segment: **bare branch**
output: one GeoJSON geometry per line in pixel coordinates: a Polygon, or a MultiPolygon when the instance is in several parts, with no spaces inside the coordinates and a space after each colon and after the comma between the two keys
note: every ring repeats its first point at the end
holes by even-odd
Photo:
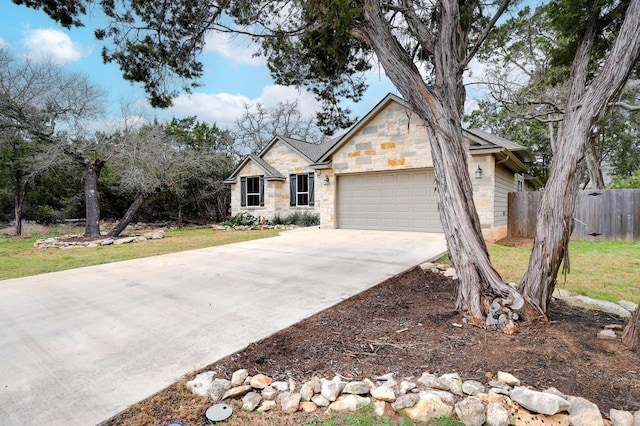
{"type": "Polygon", "coordinates": [[[460,65],[460,71],[464,70],[469,63],[473,58],[478,51],[485,40],[488,36],[498,20],[502,15],[510,4],[510,0],[504,0],[496,12],[491,20],[483,30],[483,31],[465,58],[460,65]]]}

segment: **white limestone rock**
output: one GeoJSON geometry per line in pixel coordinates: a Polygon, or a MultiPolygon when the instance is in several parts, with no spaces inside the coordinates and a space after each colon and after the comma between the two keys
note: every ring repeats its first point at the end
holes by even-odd
{"type": "Polygon", "coordinates": [[[298,411],[301,399],[300,393],[282,392],[278,397],[279,403],[280,401],[281,410],[286,413],[293,413],[298,411]]]}
{"type": "Polygon", "coordinates": [[[432,395],[421,396],[417,403],[412,407],[402,410],[410,419],[422,422],[428,422],[432,419],[445,416],[450,417],[453,412],[453,407],[443,402],[438,396],[432,395]]]}
{"type": "Polygon", "coordinates": [[[462,380],[458,373],[451,373],[449,374],[444,374],[439,377],[440,382],[447,386],[445,390],[447,390],[456,395],[461,396],[463,395],[462,386],[462,380]]]}
{"type": "Polygon", "coordinates": [[[262,397],[266,400],[274,400],[278,394],[277,390],[270,386],[266,386],[262,391],[262,397]]]}
{"type": "Polygon", "coordinates": [[[618,304],[625,309],[631,312],[635,311],[638,307],[638,304],[635,303],[630,301],[625,300],[621,300],[617,302],[619,303],[618,304]]]}
{"type": "Polygon", "coordinates": [[[443,276],[451,278],[455,280],[457,279],[457,274],[455,269],[453,268],[448,268],[448,269],[444,271],[443,276]]]}
{"type": "Polygon", "coordinates": [[[320,394],[315,394],[311,399],[311,401],[320,407],[326,407],[330,405],[331,401],[330,401],[322,395],[320,394]]]}
{"type": "Polygon", "coordinates": [[[271,410],[277,406],[276,402],[272,400],[264,400],[260,405],[256,411],[262,413],[271,410]]]}
{"type": "Polygon", "coordinates": [[[631,412],[627,411],[619,410],[615,409],[611,409],[609,413],[610,419],[613,425],[614,426],[633,426],[634,420],[634,416],[631,412]]]}
{"type": "Polygon", "coordinates": [[[267,386],[273,383],[274,381],[273,379],[263,374],[257,374],[250,379],[250,384],[253,388],[258,389],[263,389],[267,386]]]}
{"type": "Polygon", "coordinates": [[[328,400],[332,402],[336,400],[346,385],[346,383],[341,380],[339,376],[335,376],[333,380],[320,379],[321,388],[320,393],[328,400]]]}
{"type": "Polygon", "coordinates": [[[280,381],[275,381],[270,384],[270,386],[279,392],[283,392],[290,391],[290,387],[288,382],[280,381]]]}
{"type": "Polygon", "coordinates": [[[211,390],[213,379],[216,373],[212,371],[208,371],[197,375],[193,380],[189,381],[185,384],[186,388],[190,390],[194,394],[200,396],[207,396],[211,390]]]}
{"type": "Polygon", "coordinates": [[[392,408],[395,412],[403,409],[412,407],[416,404],[420,397],[416,394],[410,394],[406,395],[402,395],[397,398],[392,404],[392,408]]]}
{"type": "Polygon", "coordinates": [[[520,380],[511,374],[506,372],[498,371],[497,376],[498,381],[504,382],[506,384],[512,387],[519,386],[521,384],[520,380]]]}
{"type": "Polygon", "coordinates": [[[224,393],[232,387],[230,381],[225,379],[215,379],[213,381],[209,395],[212,400],[216,401],[220,399],[224,393]]]}
{"type": "Polygon", "coordinates": [[[364,381],[354,381],[347,383],[342,391],[343,394],[354,394],[361,395],[369,393],[371,389],[371,385],[364,381]]]}
{"type": "Polygon", "coordinates": [[[436,375],[424,372],[417,382],[418,384],[430,389],[447,390],[448,388],[447,384],[443,383],[436,375]]]}
{"type": "Polygon", "coordinates": [[[503,405],[498,403],[492,402],[487,405],[486,412],[486,422],[487,426],[509,426],[509,412],[503,405]]]}
{"type": "Polygon", "coordinates": [[[598,407],[593,403],[581,397],[577,397],[569,396],[568,399],[571,405],[569,412],[569,421],[572,426],[603,426],[604,422],[598,407]]]}
{"type": "Polygon", "coordinates": [[[234,386],[238,386],[243,385],[245,380],[248,376],[249,375],[248,370],[244,369],[240,369],[235,371],[232,375],[231,380],[231,385],[234,386]]]}
{"type": "Polygon", "coordinates": [[[371,396],[376,399],[387,402],[393,402],[397,399],[394,391],[392,388],[383,385],[384,386],[375,387],[370,390],[371,396]]]}
{"type": "Polygon", "coordinates": [[[485,386],[481,382],[473,380],[465,380],[462,385],[462,390],[465,395],[469,395],[474,396],[478,393],[485,393],[485,386]]]}
{"type": "Polygon", "coordinates": [[[590,298],[582,295],[578,295],[577,296],[573,296],[564,299],[569,305],[580,306],[589,309],[594,309],[617,315],[623,318],[628,318],[631,316],[631,312],[619,305],[615,303],[607,301],[590,298]]]}
{"type": "Polygon", "coordinates": [[[436,396],[446,403],[453,406],[457,399],[455,395],[450,392],[446,391],[430,389],[431,390],[422,391],[417,394],[421,397],[436,396]]]}
{"type": "Polygon", "coordinates": [[[341,395],[336,401],[331,403],[327,408],[327,412],[345,412],[343,411],[351,412],[356,411],[365,406],[371,404],[371,398],[351,394],[353,395],[341,395]]]}
{"type": "Polygon", "coordinates": [[[229,399],[233,399],[244,395],[251,391],[252,391],[253,388],[249,385],[242,385],[240,386],[231,388],[224,393],[220,399],[221,400],[229,399]]]}
{"type": "Polygon", "coordinates": [[[537,413],[548,415],[553,415],[569,409],[571,405],[568,401],[553,394],[549,394],[521,387],[515,387],[509,394],[512,400],[516,402],[528,410],[537,413]]]}
{"type": "Polygon", "coordinates": [[[473,396],[468,396],[454,405],[455,412],[459,419],[463,422],[465,426],[482,426],[485,422],[485,408],[481,400],[473,396]]]}
{"type": "Polygon", "coordinates": [[[403,395],[406,394],[417,387],[418,386],[414,383],[409,381],[404,380],[400,382],[399,390],[399,394],[403,395]]]}
{"type": "Polygon", "coordinates": [[[383,416],[385,415],[386,407],[387,403],[383,401],[373,401],[374,412],[379,416],[383,416]]]}
{"type": "Polygon", "coordinates": [[[249,392],[243,397],[242,401],[243,405],[242,406],[242,410],[248,411],[250,412],[255,410],[258,406],[262,400],[262,397],[256,392],[249,392]]]}
{"type": "Polygon", "coordinates": [[[300,390],[301,397],[303,401],[310,401],[313,396],[315,392],[314,391],[313,384],[310,382],[305,382],[302,386],[300,390]]]}

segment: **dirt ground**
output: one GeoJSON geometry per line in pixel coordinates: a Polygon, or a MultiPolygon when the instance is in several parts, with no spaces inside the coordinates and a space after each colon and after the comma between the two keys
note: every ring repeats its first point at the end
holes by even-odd
{"type": "MultiPolygon", "coordinates": [[[[624,320],[609,314],[572,307],[558,301],[552,304],[549,314],[550,322],[533,324],[511,336],[470,326],[456,327],[453,323],[462,323],[462,319],[454,309],[454,282],[445,277],[415,268],[269,337],[219,361],[203,370],[216,370],[219,377],[229,378],[236,369],[247,368],[251,374],[264,373],[278,380],[292,378],[300,383],[315,375],[331,378],[337,373],[349,379],[358,379],[393,372],[400,377],[411,376],[418,377],[425,371],[440,374],[457,372],[465,379],[474,379],[485,383],[499,370],[511,372],[527,386],[542,390],[552,386],[566,394],[584,397],[597,404],[604,414],[611,409],[640,410],[640,356],[624,348],[619,340],[609,341],[596,339],[596,333],[608,324],[624,324],[624,320]]],[[[135,405],[106,424],[113,425],[167,424],[171,421],[179,421],[186,425],[205,425],[204,412],[212,401],[189,394],[182,381],[135,405]]],[[[299,424],[305,421],[301,414],[293,416],[269,414],[265,419],[256,414],[234,424],[299,424]]]]}

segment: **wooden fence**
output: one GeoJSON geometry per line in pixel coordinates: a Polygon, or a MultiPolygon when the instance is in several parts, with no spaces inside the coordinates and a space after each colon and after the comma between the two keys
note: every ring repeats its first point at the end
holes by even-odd
{"type": "MultiPolygon", "coordinates": [[[[571,238],[577,240],[640,240],[640,189],[628,189],[626,190],[596,190],[580,191],[576,204],[574,230],[571,238]]],[[[513,237],[519,237],[532,238],[535,233],[536,218],[542,195],[541,191],[535,192],[519,192],[509,193],[508,200],[508,236],[513,237]]]]}

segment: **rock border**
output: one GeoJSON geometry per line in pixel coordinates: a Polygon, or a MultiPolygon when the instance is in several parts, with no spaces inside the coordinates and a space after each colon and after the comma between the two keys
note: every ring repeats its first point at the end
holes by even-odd
{"type": "Polygon", "coordinates": [[[519,379],[507,372],[487,373],[487,384],[474,380],[464,380],[456,373],[437,375],[425,371],[419,378],[409,377],[398,379],[393,372],[359,381],[350,381],[339,375],[331,379],[314,377],[298,386],[295,380],[277,381],[264,374],[249,375],[248,369],[241,369],[232,373],[231,380],[215,378],[217,371],[202,372],[186,383],[186,388],[196,395],[207,396],[215,403],[223,401],[238,400],[242,401],[242,410],[260,413],[273,410],[289,413],[300,411],[307,413],[323,410],[328,413],[339,412],[352,412],[369,405],[373,406],[375,413],[381,416],[394,412],[420,422],[426,422],[439,417],[452,417],[462,422],[465,426],[496,426],[544,424],[587,426],[640,426],[640,410],[634,412],[612,409],[608,414],[609,420],[605,420],[597,406],[584,398],[566,395],[554,388],[538,391],[522,385],[519,379]]]}
{"type": "Polygon", "coordinates": [[[127,244],[159,239],[163,239],[166,233],[162,230],[150,232],[141,235],[113,238],[109,237],[88,241],[64,241],[73,237],[81,238],[83,236],[77,235],[67,235],[60,237],[54,237],[36,240],[33,245],[35,248],[48,249],[67,249],[83,247],[89,248],[93,248],[101,246],[127,244]]]}

